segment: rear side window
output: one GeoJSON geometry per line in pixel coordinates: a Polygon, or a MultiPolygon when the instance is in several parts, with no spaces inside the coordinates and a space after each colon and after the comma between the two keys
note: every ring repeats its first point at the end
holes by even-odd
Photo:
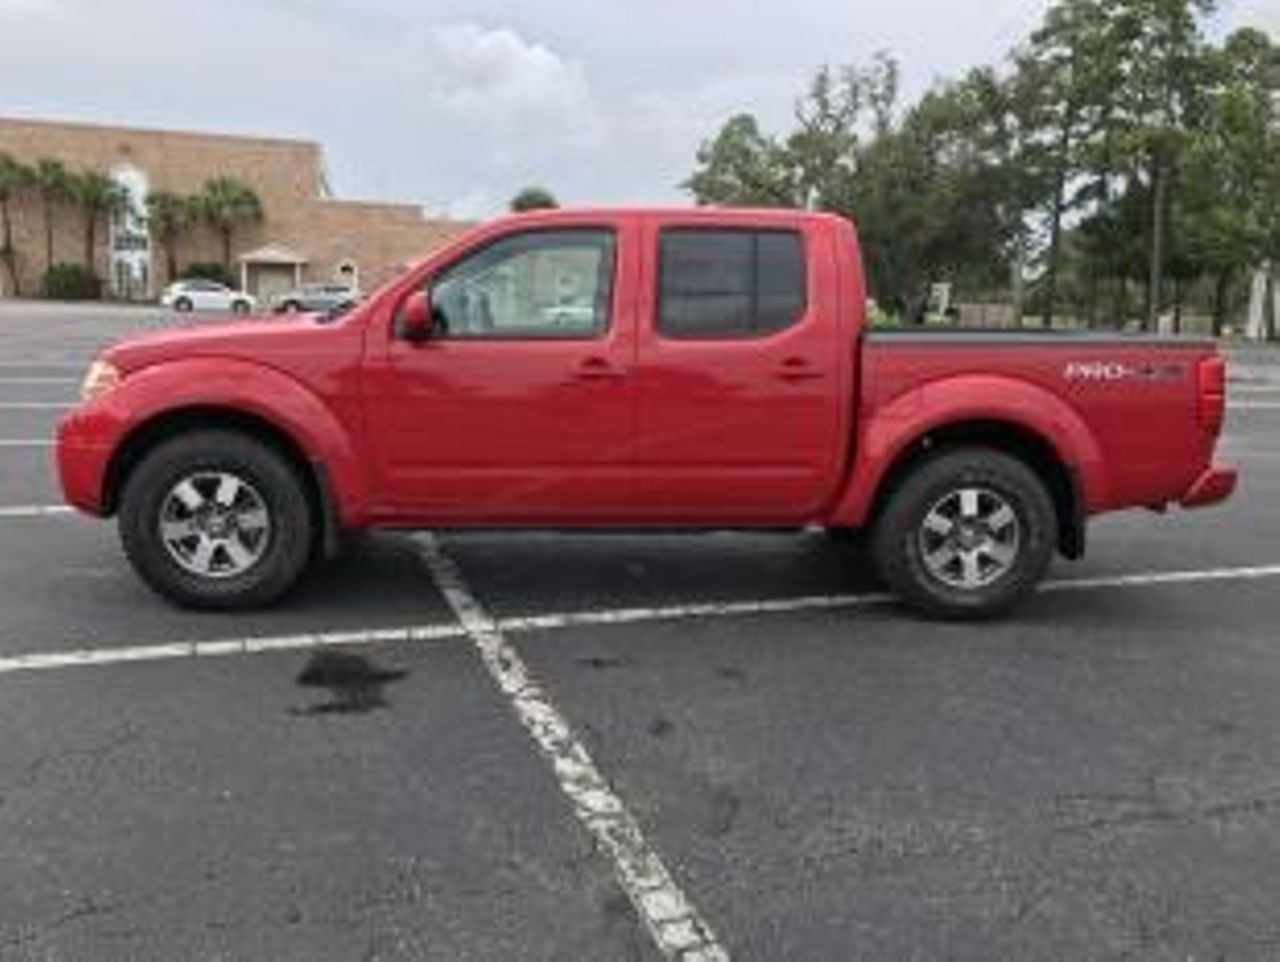
{"type": "Polygon", "coordinates": [[[805,261],[802,239],[795,231],[667,229],[660,234],[659,331],[665,336],[684,339],[758,337],[786,329],[801,319],[806,307],[805,261]]]}

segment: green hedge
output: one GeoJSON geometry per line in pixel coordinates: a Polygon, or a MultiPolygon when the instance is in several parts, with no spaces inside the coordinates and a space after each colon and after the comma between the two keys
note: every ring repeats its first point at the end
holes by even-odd
{"type": "Polygon", "coordinates": [[[91,271],[83,265],[74,263],[57,263],[47,270],[42,280],[42,291],[46,298],[71,301],[96,300],[101,296],[102,281],[91,271]]]}

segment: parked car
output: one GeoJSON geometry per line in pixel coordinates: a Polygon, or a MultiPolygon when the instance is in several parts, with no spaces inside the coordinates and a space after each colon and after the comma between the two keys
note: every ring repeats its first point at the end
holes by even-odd
{"type": "Polygon", "coordinates": [[[58,465],[67,501],[93,516],[117,515],[125,553],[148,585],[181,605],[230,610],[278,598],[349,529],[435,527],[784,529],[866,533],[870,557],[891,589],[929,616],[973,618],[1004,611],[1035,588],[1055,554],[1082,557],[1088,517],[1125,508],[1210,505],[1231,496],[1237,471],[1213,460],[1225,410],[1225,364],[1214,342],[1090,334],[867,329],[864,278],[853,224],[825,213],[709,210],[530,213],[483,227],[409,271],[346,315],[170,331],[125,341],[102,354],[86,377],[82,404],[58,428],[58,465]]]}
{"type": "Polygon", "coordinates": [[[329,283],[305,284],[301,287],[285,293],[275,299],[275,311],[280,312],[319,312],[326,313],[347,308],[357,303],[360,299],[359,292],[343,284],[329,283]]]}
{"type": "Polygon", "coordinates": [[[216,281],[196,278],[178,281],[167,286],[162,293],[161,304],[176,311],[183,312],[199,311],[218,312],[229,311],[239,314],[251,314],[256,308],[255,298],[244,292],[236,290],[216,281]]]}

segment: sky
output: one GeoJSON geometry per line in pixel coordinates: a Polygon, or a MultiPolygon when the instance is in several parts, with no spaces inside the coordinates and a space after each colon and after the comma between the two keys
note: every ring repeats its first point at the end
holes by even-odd
{"type": "MultiPolygon", "coordinates": [[[[879,50],[890,50],[902,63],[904,95],[914,97],[938,80],[999,59],[1039,23],[1049,0],[399,0],[0,0],[0,116],[20,116],[306,138],[324,145],[331,184],[337,197],[418,202],[436,214],[478,219],[497,213],[522,185],[543,184],[569,205],[687,202],[678,184],[692,171],[696,149],[734,112],[754,112],[768,129],[785,131],[796,98],[820,64],[866,63],[879,50]]],[[[1280,0],[1222,0],[1210,30],[1218,34],[1246,24],[1280,35],[1280,0]]]]}

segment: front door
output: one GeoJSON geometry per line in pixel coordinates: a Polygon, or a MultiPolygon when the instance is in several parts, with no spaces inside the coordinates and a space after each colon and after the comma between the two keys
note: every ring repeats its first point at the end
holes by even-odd
{"type": "Polygon", "coordinates": [[[622,515],[632,497],[632,368],[634,360],[634,321],[629,288],[630,243],[612,225],[509,233],[468,253],[436,273],[428,284],[436,324],[431,339],[418,343],[393,338],[383,371],[371,371],[366,394],[384,502],[398,516],[410,515],[427,523],[586,523],[622,515]]]}

